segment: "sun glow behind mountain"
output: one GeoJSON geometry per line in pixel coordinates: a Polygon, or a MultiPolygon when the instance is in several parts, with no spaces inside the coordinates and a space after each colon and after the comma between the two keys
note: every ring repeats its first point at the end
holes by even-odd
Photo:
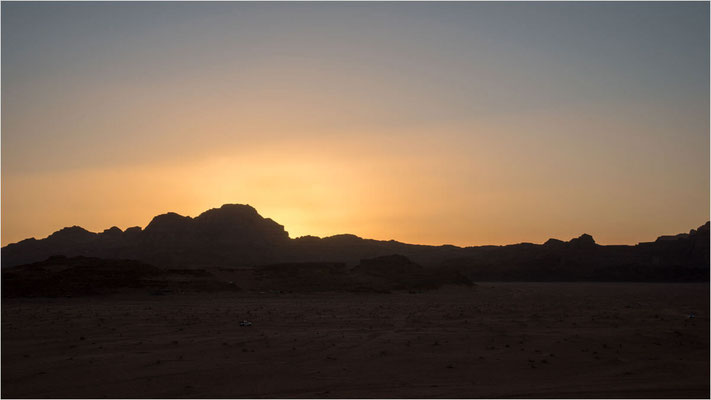
{"type": "Polygon", "coordinates": [[[346,234],[414,243],[471,245],[545,241],[548,237],[571,238],[588,231],[601,243],[635,243],[694,227],[709,219],[708,4],[406,4],[313,4],[189,3],[3,4],[2,245],[76,224],[97,232],[110,226],[145,226],[153,215],[171,210],[188,216],[225,203],[247,203],[284,226],[291,236],[346,234]]]}

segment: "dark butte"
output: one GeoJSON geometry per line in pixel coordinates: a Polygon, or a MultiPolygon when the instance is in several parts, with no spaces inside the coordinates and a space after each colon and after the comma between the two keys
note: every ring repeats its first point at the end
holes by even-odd
{"type": "MultiPolygon", "coordinates": [[[[226,204],[219,208],[208,210],[194,218],[168,213],[156,216],[144,229],[133,227],[124,231],[114,226],[100,233],[93,233],[77,226],[64,228],[43,239],[28,239],[2,247],[2,268],[37,262],[56,256],[133,260],[163,268],[248,267],[264,265],[305,265],[309,263],[340,263],[361,274],[392,280],[408,281],[405,276],[421,281],[426,274],[454,274],[447,279],[456,281],[458,276],[471,280],[538,281],[703,281],[709,280],[709,222],[689,232],[673,236],[661,236],[656,241],[629,246],[603,246],[596,244],[592,236],[584,234],[567,242],[551,238],[542,245],[526,243],[502,246],[484,246],[472,247],[411,245],[394,241],[377,241],[346,234],[322,238],[312,236],[290,239],[283,226],[268,218],[264,218],[250,205],[226,204]]],[[[390,283],[382,283],[383,288],[391,288],[390,283]]]]}

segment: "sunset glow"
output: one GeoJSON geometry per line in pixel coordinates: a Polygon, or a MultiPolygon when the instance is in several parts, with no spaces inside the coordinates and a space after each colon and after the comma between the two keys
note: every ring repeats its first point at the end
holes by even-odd
{"type": "Polygon", "coordinates": [[[631,244],[693,229],[709,219],[709,78],[708,3],[632,4],[410,3],[311,4],[253,3],[6,3],[2,3],[2,246],[30,237],[42,238],[65,226],[79,225],[91,231],[147,225],[154,215],[170,211],[192,216],[225,203],[249,204],[284,226],[291,236],[350,233],[369,238],[424,244],[481,245],[568,239],[587,232],[604,244],[631,244]]]}

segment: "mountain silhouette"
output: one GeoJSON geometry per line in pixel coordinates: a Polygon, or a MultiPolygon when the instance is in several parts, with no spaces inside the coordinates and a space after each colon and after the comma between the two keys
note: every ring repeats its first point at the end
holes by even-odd
{"type": "Polygon", "coordinates": [[[378,268],[402,275],[404,271],[393,271],[394,266],[418,275],[423,268],[428,275],[432,270],[449,273],[453,271],[471,280],[614,280],[671,281],[707,280],[709,276],[709,222],[684,234],[660,236],[656,241],[629,246],[606,246],[596,244],[592,236],[585,234],[567,241],[551,239],[540,245],[528,243],[500,246],[459,247],[450,245],[438,246],[415,245],[398,242],[367,239],[347,234],[322,238],[310,236],[291,239],[284,227],[271,219],[263,217],[250,205],[226,204],[219,208],[211,209],[193,218],[170,212],[154,217],[145,228],[131,227],[123,231],[115,226],[96,234],[77,226],[64,228],[40,240],[32,238],[2,247],[2,268],[38,262],[57,255],[134,260],[165,268],[231,267],[304,263],[339,263],[358,267],[363,275],[376,276],[378,268]],[[406,257],[407,262],[393,256],[406,257]],[[377,260],[363,263],[367,259],[377,260]]]}

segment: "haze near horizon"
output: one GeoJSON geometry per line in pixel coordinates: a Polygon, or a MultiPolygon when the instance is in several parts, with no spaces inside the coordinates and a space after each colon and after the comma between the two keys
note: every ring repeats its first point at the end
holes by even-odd
{"type": "Polygon", "coordinates": [[[471,245],[543,242],[551,236],[566,240],[586,232],[603,244],[631,244],[694,229],[709,219],[709,3],[33,3],[2,3],[2,246],[29,237],[42,238],[65,226],[78,225],[95,232],[110,227],[146,226],[154,215],[172,211],[191,216],[226,203],[244,203],[285,226],[292,236],[352,233],[365,238],[398,240],[406,243],[471,245]]]}

